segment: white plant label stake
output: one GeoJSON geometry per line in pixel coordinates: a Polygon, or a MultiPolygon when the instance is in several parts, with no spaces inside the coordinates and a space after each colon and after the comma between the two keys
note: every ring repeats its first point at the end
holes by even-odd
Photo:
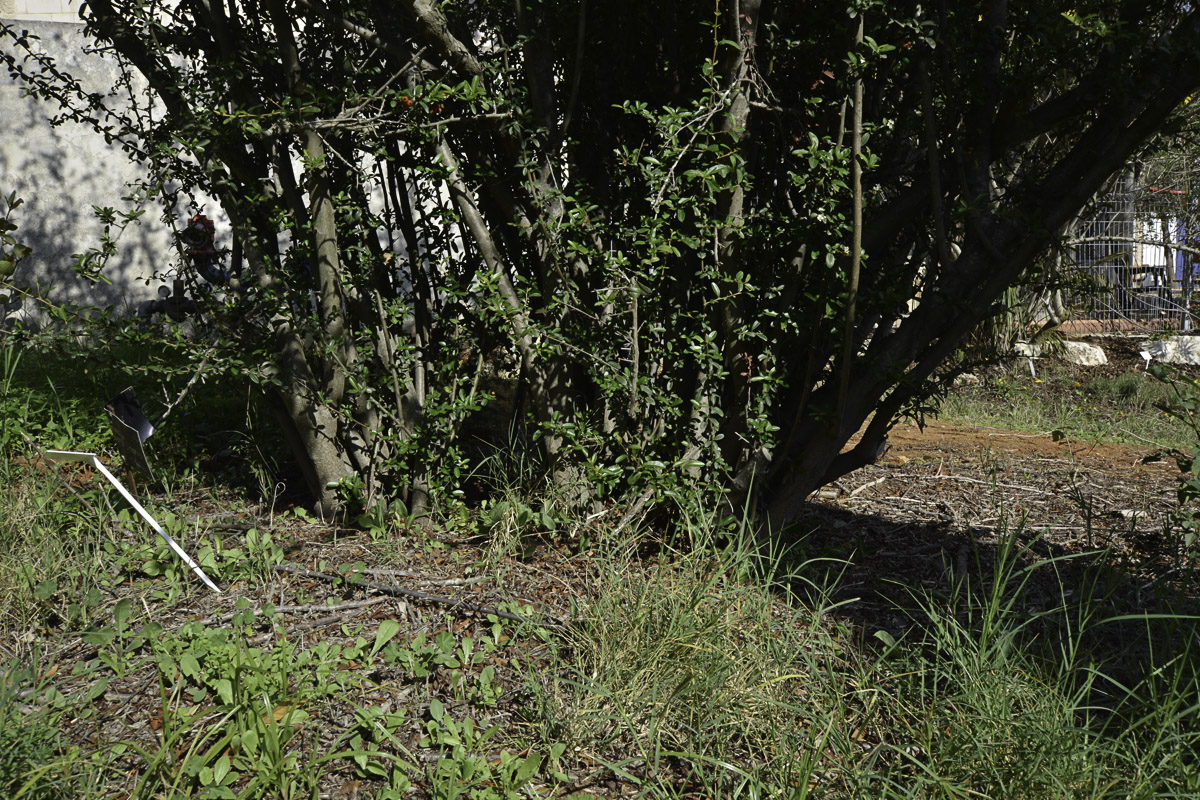
{"type": "Polygon", "coordinates": [[[1144,359],[1145,363],[1144,372],[1148,371],[1148,367],[1152,357],[1151,353],[1145,350],[1139,351],[1139,355],[1144,359]]]}
{"type": "Polygon", "coordinates": [[[46,450],[43,454],[51,460],[59,462],[78,462],[92,465],[114,486],[132,507],[209,588],[218,593],[222,592],[208,577],[201,568],[165,531],[106,467],[101,462],[96,454],[82,452],[46,450]]]}

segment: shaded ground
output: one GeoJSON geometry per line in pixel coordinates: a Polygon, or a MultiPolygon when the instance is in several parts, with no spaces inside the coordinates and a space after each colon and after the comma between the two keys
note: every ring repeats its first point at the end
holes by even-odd
{"type": "Polygon", "coordinates": [[[1101,552],[1150,584],[1158,576],[1175,574],[1181,563],[1180,543],[1167,521],[1174,504],[1177,468],[1171,461],[1142,462],[1154,449],[1053,439],[1050,435],[957,427],[934,422],[921,431],[914,425],[896,429],[889,438],[890,447],[879,462],[847,477],[820,493],[802,550],[808,555],[835,558],[842,576],[834,600],[849,601],[841,610],[861,622],[899,632],[909,623],[896,609],[911,604],[911,589],[948,591],[955,581],[972,576],[987,581],[990,563],[1003,536],[1019,531],[1030,546],[1029,559],[1101,552]]]}
{"type": "MultiPolygon", "coordinates": [[[[840,578],[830,601],[842,604],[837,611],[865,627],[899,634],[912,625],[914,597],[926,593],[949,595],[964,585],[977,592],[988,592],[1000,547],[1014,533],[1023,566],[1054,560],[1054,568],[1072,591],[1101,593],[1109,614],[1179,611],[1196,600],[1192,559],[1173,520],[1179,471],[1173,459],[1145,460],[1167,448],[1190,449],[1149,398],[1169,396],[1166,388],[1143,376],[1142,336],[1104,336],[1085,339],[1105,349],[1108,365],[1081,368],[1052,358],[1038,359],[1032,372],[1024,359],[979,372],[979,381],[963,388],[988,402],[1003,420],[1006,407],[1020,421],[1022,403],[1052,398],[1067,409],[1084,404],[1090,417],[1110,420],[1110,428],[1141,444],[1098,443],[1074,437],[1070,429],[1031,432],[929,421],[923,430],[911,422],[893,429],[881,460],[823,489],[814,500],[811,518],[801,525],[798,558],[830,558],[825,571],[840,578]],[[1106,586],[1097,589],[1095,568],[1101,568],[1106,586]]],[[[1057,604],[1059,587],[1050,572],[1032,578],[1025,601],[1030,612],[1057,604]]]]}

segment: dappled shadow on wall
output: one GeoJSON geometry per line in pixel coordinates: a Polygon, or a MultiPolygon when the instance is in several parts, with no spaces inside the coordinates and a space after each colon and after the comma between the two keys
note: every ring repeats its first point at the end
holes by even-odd
{"type": "MultiPolygon", "coordinates": [[[[58,303],[131,309],[140,301],[154,296],[157,285],[150,280],[154,274],[168,268],[174,251],[166,227],[158,217],[159,201],[148,209],[141,223],[128,226],[117,241],[117,251],[103,273],[112,282],[92,284],[74,275],[72,255],[99,246],[103,226],[93,213],[93,206],[132,210],[129,184],[142,174],[115,145],[106,144],[104,137],[82,124],[67,122],[54,127],[49,120],[57,111],[56,105],[21,96],[25,85],[21,81],[7,80],[0,83],[0,106],[6,110],[0,117],[0,194],[14,193],[25,201],[13,216],[19,239],[33,248],[33,254],[21,263],[17,278],[19,285],[38,288],[47,298],[58,303]]],[[[83,52],[83,25],[48,22],[15,22],[41,38],[35,45],[54,58],[58,66],[80,79],[86,91],[110,94],[118,73],[114,64],[83,52]]]]}

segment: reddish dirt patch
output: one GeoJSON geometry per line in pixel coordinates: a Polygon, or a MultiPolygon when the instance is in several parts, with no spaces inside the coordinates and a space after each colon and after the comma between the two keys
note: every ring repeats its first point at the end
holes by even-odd
{"type": "MultiPolygon", "coordinates": [[[[914,425],[896,427],[889,438],[889,447],[879,462],[843,478],[814,497],[811,516],[797,528],[798,559],[823,559],[829,578],[839,577],[831,600],[845,604],[838,611],[869,629],[883,628],[901,633],[910,623],[914,596],[949,592],[963,580],[977,587],[988,585],[1003,542],[1016,535],[1022,549],[1019,566],[1057,558],[1059,575],[1103,561],[1119,574],[1129,607],[1145,608],[1142,589],[1189,575],[1179,535],[1171,525],[1178,471],[1172,461],[1143,462],[1154,448],[1053,439],[1050,435],[955,426],[934,422],[921,429],[914,425]]],[[[1053,604],[1060,589],[1049,572],[1039,600],[1035,582],[1031,608],[1053,604]]],[[[1189,594],[1191,587],[1172,582],[1173,587],[1189,594]]]]}

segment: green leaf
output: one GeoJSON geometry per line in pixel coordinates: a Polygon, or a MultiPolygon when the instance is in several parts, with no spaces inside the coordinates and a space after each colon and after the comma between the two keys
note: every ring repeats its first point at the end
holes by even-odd
{"type": "Polygon", "coordinates": [[[130,598],[124,598],[116,604],[113,614],[114,622],[118,628],[123,628],[128,624],[132,611],[130,598]]]}
{"type": "Polygon", "coordinates": [[[108,686],[108,678],[102,678],[91,685],[84,699],[84,703],[89,703],[97,699],[103,695],[108,686]]]}
{"type": "Polygon", "coordinates": [[[393,638],[399,633],[401,626],[396,620],[390,619],[386,619],[380,623],[370,655],[368,660],[373,660],[378,652],[393,638]]]}
{"type": "Polygon", "coordinates": [[[218,784],[223,783],[225,776],[229,774],[231,765],[228,756],[222,755],[213,766],[213,780],[218,784]]]}
{"type": "Polygon", "coordinates": [[[185,653],[180,659],[179,664],[180,672],[186,677],[194,679],[197,678],[200,672],[200,663],[192,653],[185,653]]]}
{"type": "Polygon", "coordinates": [[[530,752],[518,769],[514,777],[516,785],[519,787],[527,782],[537,770],[541,763],[541,758],[536,752],[530,752]]]}

